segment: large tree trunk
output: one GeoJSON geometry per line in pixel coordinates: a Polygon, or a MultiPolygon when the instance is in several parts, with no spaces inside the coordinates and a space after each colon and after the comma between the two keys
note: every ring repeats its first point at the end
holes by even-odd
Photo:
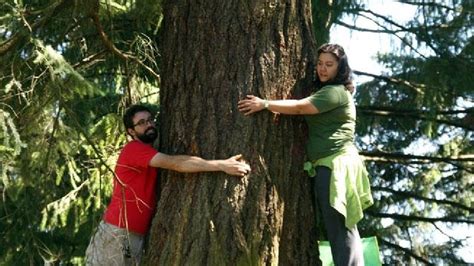
{"type": "Polygon", "coordinates": [[[302,118],[277,116],[265,111],[246,118],[237,109],[237,102],[248,93],[275,99],[299,97],[302,89],[312,77],[314,44],[310,27],[311,9],[309,1],[247,1],[225,0],[191,1],[169,0],[164,3],[164,14],[162,48],[161,129],[161,151],[171,154],[194,154],[208,159],[225,158],[241,152],[252,167],[251,175],[241,179],[218,173],[184,174],[168,171],[161,171],[161,177],[164,181],[156,216],[153,222],[145,262],[150,265],[313,265],[318,263],[310,180],[303,172],[305,134],[302,118]]]}

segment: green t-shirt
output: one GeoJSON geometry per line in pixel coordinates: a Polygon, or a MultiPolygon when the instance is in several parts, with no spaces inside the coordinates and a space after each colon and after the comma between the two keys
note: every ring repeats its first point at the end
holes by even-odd
{"type": "Polygon", "coordinates": [[[349,91],[342,85],[328,85],[313,94],[309,98],[310,102],[319,110],[318,114],[305,116],[309,130],[309,140],[307,150],[309,159],[313,161],[330,155],[340,151],[346,146],[353,145],[354,139],[356,115],[356,111],[353,99],[349,91]]]}

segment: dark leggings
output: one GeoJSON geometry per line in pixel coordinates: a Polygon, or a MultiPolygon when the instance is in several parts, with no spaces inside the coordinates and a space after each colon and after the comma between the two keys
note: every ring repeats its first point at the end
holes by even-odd
{"type": "Polygon", "coordinates": [[[348,230],[345,225],[345,218],[340,213],[330,206],[329,198],[331,171],[331,169],[323,166],[318,166],[316,169],[317,176],[316,174],[314,185],[316,201],[317,201],[321,210],[323,219],[331,249],[333,260],[336,266],[357,265],[364,265],[361,241],[357,228],[358,227],[348,230]]]}

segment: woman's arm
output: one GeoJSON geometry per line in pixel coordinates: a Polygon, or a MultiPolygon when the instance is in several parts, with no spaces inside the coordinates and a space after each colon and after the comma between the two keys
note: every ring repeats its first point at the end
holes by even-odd
{"type": "Polygon", "coordinates": [[[284,114],[295,115],[301,115],[316,114],[320,111],[310,102],[308,98],[297,100],[265,100],[255,96],[251,95],[247,95],[246,99],[239,101],[238,104],[239,111],[244,113],[244,115],[249,115],[267,108],[270,111],[284,114]]]}
{"type": "Polygon", "coordinates": [[[230,175],[243,176],[250,172],[250,166],[244,162],[240,162],[241,155],[237,155],[224,160],[206,160],[196,156],[180,155],[169,155],[159,152],[150,160],[149,165],[153,167],[167,169],[182,172],[203,172],[222,171],[230,175]]]}

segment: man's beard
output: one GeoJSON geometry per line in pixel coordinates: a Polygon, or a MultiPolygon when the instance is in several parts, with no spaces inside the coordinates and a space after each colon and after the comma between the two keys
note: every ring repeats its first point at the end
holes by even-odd
{"type": "Polygon", "coordinates": [[[144,133],[144,134],[137,135],[137,138],[143,142],[146,143],[153,143],[157,137],[158,136],[156,128],[152,127],[149,127],[144,133]]]}

